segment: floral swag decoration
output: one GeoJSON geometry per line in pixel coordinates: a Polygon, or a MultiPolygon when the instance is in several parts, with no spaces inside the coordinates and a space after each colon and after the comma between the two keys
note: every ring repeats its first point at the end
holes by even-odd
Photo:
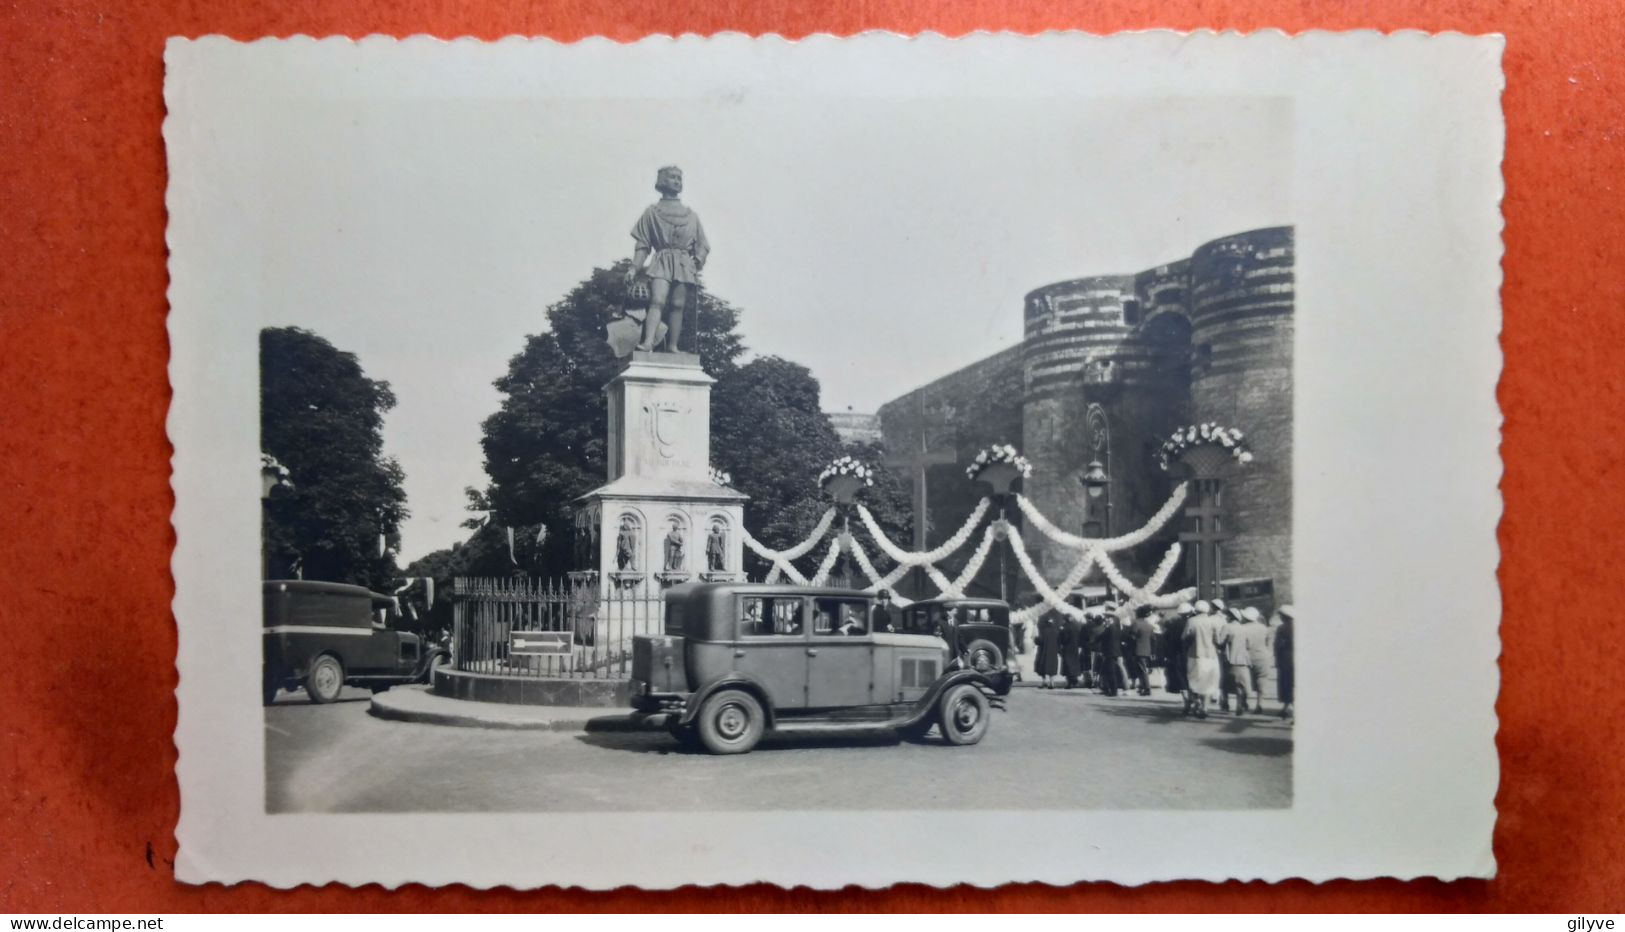
{"type": "Polygon", "coordinates": [[[1187,450],[1200,446],[1217,444],[1230,450],[1231,454],[1238,463],[1245,464],[1252,462],[1254,455],[1245,444],[1243,433],[1237,429],[1224,427],[1212,422],[1176,429],[1168,440],[1163,443],[1157,453],[1158,461],[1162,470],[1167,471],[1176,459],[1187,450]]]}
{"type": "Polygon", "coordinates": [[[266,475],[272,476],[279,482],[285,482],[290,478],[291,474],[287,467],[283,466],[275,457],[262,451],[261,456],[261,472],[266,475]]]}
{"type": "Polygon", "coordinates": [[[709,480],[716,485],[726,487],[732,487],[733,483],[731,474],[712,465],[708,470],[709,480]]]}
{"type": "Polygon", "coordinates": [[[985,469],[997,465],[1008,465],[1014,468],[1022,478],[1030,478],[1033,470],[1031,462],[1019,453],[1013,445],[1005,444],[996,444],[980,451],[966,471],[967,477],[975,481],[985,469]]]}
{"type": "Polygon", "coordinates": [[[833,480],[840,477],[851,477],[861,481],[864,486],[873,486],[873,470],[851,456],[842,456],[831,462],[817,477],[816,484],[821,489],[833,480]]]}

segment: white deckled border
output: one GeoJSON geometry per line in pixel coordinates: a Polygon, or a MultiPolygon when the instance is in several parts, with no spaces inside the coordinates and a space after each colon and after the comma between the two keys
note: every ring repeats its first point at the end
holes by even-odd
{"type": "MultiPolygon", "coordinates": [[[[1492,875],[1498,634],[1499,333],[1502,39],[1454,35],[1141,33],[1104,37],[1069,34],[831,38],[653,37],[636,43],[407,39],[171,40],[166,52],[171,368],[178,688],[179,878],[188,882],[345,883],[667,887],[756,881],[815,886],[1101,880],[1466,877],[1492,875]],[[849,812],[265,816],[259,669],[257,322],[231,313],[233,293],[252,286],[254,243],[241,241],[230,217],[255,207],[252,193],[210,189],[217,131],[228,121],[251,121],[256,99],[304,95],[642,97],[748,93],[791,97],[983,97],[1290,96],[1296,104],[1295,577],[1300,624],[1294,808],[1246,812],[849,812]]],[[[1010,774],[1009,793],[1031,775],[1010,774]]]]}

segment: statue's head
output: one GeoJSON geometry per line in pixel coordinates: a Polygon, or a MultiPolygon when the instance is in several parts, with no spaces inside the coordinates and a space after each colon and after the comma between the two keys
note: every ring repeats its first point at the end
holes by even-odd
{"type": "Polygon", "coordinates": [[[662,166],[658,171],[655,189],[667,197],[677,197],[683,190],[683,174],[680,167],[673,165],[662,166]]]}

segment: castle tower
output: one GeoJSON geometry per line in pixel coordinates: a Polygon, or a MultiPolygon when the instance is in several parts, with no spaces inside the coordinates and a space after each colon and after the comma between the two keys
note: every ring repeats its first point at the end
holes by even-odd
{"type": "Polygon", "coordinates": [[[1227,530],[1235,535],[1223,548],[1222,578],[1273,577],[1277,603],[1291,601],[1293,380],[1294,248],[1291,226],[1250,231],[1215,240],[1200,247],[1191,259],[1191,390],[1194,422],[1211,421],[1243,431],[1256,459],[1224,484],[1227,530]]]}
{"type": "MultiPolygon", "coordinates": [[[[1182,315],[1147,317],[1140,276],[1120,275],[1085,278],[1042,287],[1026,295],[1024,354],[1024,451],[1036,468],[1026,494],[1050,519],[1071,532],[1095,536],[1123,533],[1141,525],[1165,500],[1170,483],[1150,465],[1156,447],[1188,409],[1188,380],[1185,365],[1189,332],[1182,315]],[[1101,496],[1091,502],[1080,479],[1093,461],[1099,461],[1112,480],[1101,496]]],[[[1072,554],[1036,541],[1029,544],[1047,575],[1055,579],[1070,569],[1072,554]]],[[[1183,266],[1162,270],[1179,288],[1151,288],[1152,298],[1177,304],[1183,292],[1183,266]]],[[[1125,553],[1118,565],[1131,572],[1143,572],[1154,559],[1125,553]]]]}

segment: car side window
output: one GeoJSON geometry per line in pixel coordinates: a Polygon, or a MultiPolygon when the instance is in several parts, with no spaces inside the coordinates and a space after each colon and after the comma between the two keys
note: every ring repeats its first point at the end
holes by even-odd
{"type": "Polygon", "coordinates": [[[739,629],[742,637],[800,636],[803,632],[802,599],[794,597],[775,598],[767,597],[745,597],[740,600],[741,610],[739,629]]]}
{"type": "Polygon", "coordinates": [[[815,600],[813,634],[818,635],[861,636],[869,633],[867,602],[845,599],[824,598],[815,600]]]}

